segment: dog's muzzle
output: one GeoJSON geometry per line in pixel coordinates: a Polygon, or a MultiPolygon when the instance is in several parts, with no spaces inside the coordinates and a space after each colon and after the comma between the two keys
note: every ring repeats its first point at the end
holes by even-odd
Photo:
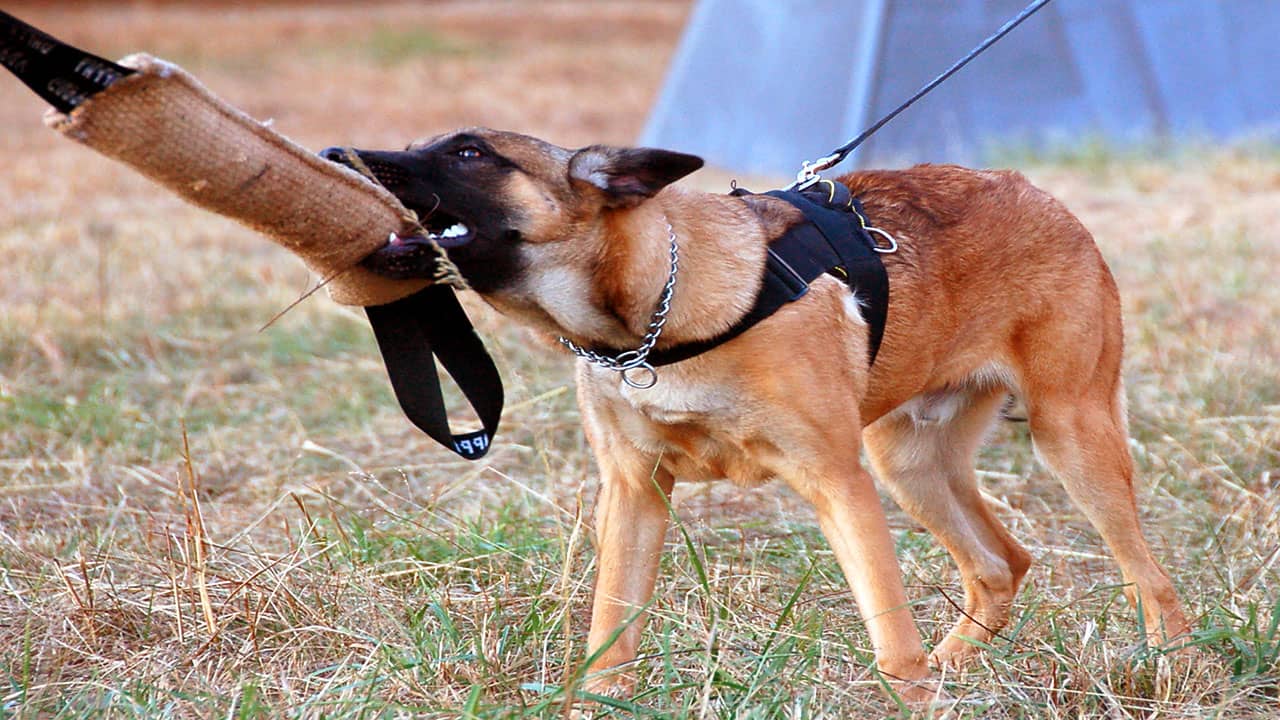
{"type": "MultiPolygon", "coordinates": [[[[474,230],[460,220],[441,210],[438,205],[419,218],[422,232],[415,234],[389,233],[386,244],[377,249],[361,261],[362,267],[389,279],[406,279],[431,277],[435,270],[435,262],[440,249],[456,248],[468,244],[474,237],[474,230]]],[[[318,153],[322,158],[352,169],[385,188],[395,196],[397,189],[408,186],[413,180],[412,174],[400,165],[344,147],[329,147],[318,153]]]]}

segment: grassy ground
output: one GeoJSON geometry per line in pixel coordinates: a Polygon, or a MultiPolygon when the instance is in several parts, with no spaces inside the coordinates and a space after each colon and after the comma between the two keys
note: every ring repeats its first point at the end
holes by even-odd
{"type": "MultiPolygon", "coordinates": [[[[310,282],[297,261],[243,229],[185,206],[123,169],[42,129],[39,102],[12,79],[0,82],[0,442],[0,716],[556,717],[582,658],[593,558],[586,520],[594,493],[592,465],[578,426],[566,356],[532,349],[524,335],[472,304],[507,381],[509,407],[495,452],[480,465],[459,462],[413,430],[397,411],[363,317],[317,295],[261,333],[258,329],[310,282]]],[[[1280,650],[1280,231],[1280,154],[1274,147],[1126,152],[1088,147],[1054,155],[1011,159],[1083,216],[1112,264],[1125,297],[1130,345],[1126,373],[1147,533],[1196,618],[1195,653],[1171,658],[1145,647],[1101,542],[1032,457],[1023,426],[1006,425],[980,459],[985,487],[1037,560],[1015,608],[1016,621],[973,671],[947,680],[960,717],[1270,717],[1276,715],[1280,650]]],[[[6,8],[109,57],[144,48],[182,63],[218,92],[312,148],[338,143],[385,147],[462,124],[519,128],[566,145],[628,141],[637,134],[687,11],[683,4],[449,3],[301,10],[179,7],[6,8]]],[[[869,670],[868,638],[810,511],[782,486],[746,492],[718,484],[682,488],[640,671],[642,694],[618,707],[618,717],[875,717],[899,713],[869,670]]],[[[933,644],[956,618],[957,572],[924,531],[891,508],[902,565],[922,630],[933,644]]],[[[719,189],[726,176],[703,172],[700,182],[719,189]]]]}

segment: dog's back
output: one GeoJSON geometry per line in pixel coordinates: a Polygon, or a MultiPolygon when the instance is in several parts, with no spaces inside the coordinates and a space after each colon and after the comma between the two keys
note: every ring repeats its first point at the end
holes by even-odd
{"type": "Polygon", "coordinates": [[[898,237],[899,251],[883,257],[891,279],[891,310],[880,357],[873,369],[863,407],[868,422],[920,392],[965,382],[977,374],[989,377],[1023,371],[1024,359],[1047,356],[1053,349],[1069,344],[1073,356],[1090,356],[1086,362],[1118,371],[1122,346],[1120,310],[1117,288],[1088,230],[1059,202],[1014,171],[977,171],[950,165],[923,165],[904,170],[857,172],[840,178],[862,201],[872,222],[898,237]],[[1050,348],[1037,345],[1047,339],[1050,348]]]}

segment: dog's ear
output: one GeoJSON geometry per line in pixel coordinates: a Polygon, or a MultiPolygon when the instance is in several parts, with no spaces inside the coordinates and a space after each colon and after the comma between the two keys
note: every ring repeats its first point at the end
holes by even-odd
{"type": "Polygon", "coordinates": [[[604,193],[607,205],[613,207],[628,207],[636,205],[653,196],[666,186],[702,167],[704,161],[697,156],[665,150],[648,148],[624,148],[596,145],[578,150],[569,161],[570,180],[588,185],[604,193]]]}

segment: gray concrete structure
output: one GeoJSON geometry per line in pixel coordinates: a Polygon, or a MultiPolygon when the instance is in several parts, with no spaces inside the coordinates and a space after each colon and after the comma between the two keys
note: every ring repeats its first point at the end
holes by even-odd
{"type": "MultiPolygon", "coordinates": [[[[1280,0],[1056,0],[871,138],[842,169],[863,165],[888,166],[920,161],[981,163],[990,147],[1077,141],[1081,137],[1102,137],[1121,143],[1157,136],[1227,139],[1254,132],[1274,136],[1280,128],[1280,0]]],[[[840,145],[899,104],[1022,9],[1027,0],[702,0],[698,1],[640,143],[702,154],[710,163],[742,172],[793,174],[802,160],[817,157],[840,145]]]]}

